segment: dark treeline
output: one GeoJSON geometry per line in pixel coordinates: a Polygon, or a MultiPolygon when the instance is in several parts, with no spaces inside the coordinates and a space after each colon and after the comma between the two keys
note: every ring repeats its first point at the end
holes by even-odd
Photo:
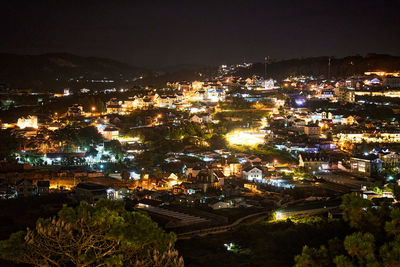
{"type": "MultiPolygon", "coordinates": [[[[361,74],[367,71],[373,71],[377,70],[384,71],[393,71],[400,70],[400,57],[387,55],[373,54],[369,54],[365,56],[358,55],[341,58],[337,58],[331,57],[331,77],[346,77],[358,74],[361,74]]],[[[306,75],[321,76],[328,77],[328,67],[329,57],[324,57],[304,58],[279,61],[270,61],[267,67],[267,76],[277,79],[282,79],[294,75],[306,75]]],[[[248,69],[240,69],[237,73],[238,75],[249,76],[253,74],[264,76],[264,63],[257,63],[248,69]]]]}

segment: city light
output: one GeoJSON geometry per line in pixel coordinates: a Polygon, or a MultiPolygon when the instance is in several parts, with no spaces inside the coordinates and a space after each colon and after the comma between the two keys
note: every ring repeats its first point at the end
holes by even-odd
{"type": "Polygon", "coordinates": [[[276,211],[275,214],[275,218],[276,220],[280,220],[286,218],[284,214],[278,211],[276,211]]]}
{"type": "Polygon", "coordinates": [[[255,145],[262,144],[266,141],[264,139],[265,135],[264,133],[257,131],[246,131],[236,130],[232,132],[231,132],[226,135],[226,138],[231,145],[246,145],[250,146],[255,145]]]}

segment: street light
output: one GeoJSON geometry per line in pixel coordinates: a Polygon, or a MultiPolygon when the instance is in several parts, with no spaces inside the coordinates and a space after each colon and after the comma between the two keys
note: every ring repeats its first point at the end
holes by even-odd
{"type": "Polygon", "coordinates": [[[92,106],[91,109],[92,112],[95,112],[96,111],[96,107],[94,106],[92,106]]]}

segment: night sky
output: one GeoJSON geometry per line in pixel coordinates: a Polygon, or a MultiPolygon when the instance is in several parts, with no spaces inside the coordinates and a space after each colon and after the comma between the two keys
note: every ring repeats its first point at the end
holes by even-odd
{"type": "Polygon", "coordinates": [[[80,55],[113,58],[136,66],[159,67],[182,64],[214,64],[242,62],[245,57],[247,62],[262,61],[266,54],[275,59],[283,59],[314,56],[341,56],[371,53],[369,52],[400,55],[400,0],[358,0],[336,1],[330,0],[308,1],[293,0],[255,1],[250,0],[242,1],[149,1],[119,1],[115,0],[103,1],[53,1],[17,1],[13,0],[1,5],[0,20],[0,52],[26,54],[65,52],[80,55]]]}

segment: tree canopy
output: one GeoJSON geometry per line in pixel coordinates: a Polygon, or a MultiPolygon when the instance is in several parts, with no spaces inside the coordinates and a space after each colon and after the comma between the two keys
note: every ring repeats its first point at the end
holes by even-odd
{"type": "Polygon", "coordinates": [[[324,245],[319,248],[311,248],[304,246],[301,254],[295,257],[296,266],[322,266],[321,263],[325,266],[341,266],[345,267],[356,266],[400,266],[400,219],[400,207],[392,206],[390,213],[385,204],[378,206],[373,206],[371,201],[367,199],[363,199],[359,193],[352,193],[343,196],[342,206],[343,212],[343,218],[356,231],[351,234],[346,236],[342,242],[338,239],[334,242],[337,245],[331,246],[334,240],[329,240],[329,253],[326,253],[326,249],[324,245]]]}
{"type": "Polygon", "coordinates": [[[29,229],[13,233],[8,240],[0,241],[0,258],[16,262],[32,264],[36,266],[68,266],[72,265],[79,266],[183,266],[183,260],[179,257],[177,252],[172,246],[176,239],[175,233],[167,233],[147,216],[138,212],[129,212],[124,207],[124,202],[114,202],[102,199],[93,206],[85,202],[81,202],[76,208],[64,206],[55,217],[37,220],[35,229],[29,229]]]}

